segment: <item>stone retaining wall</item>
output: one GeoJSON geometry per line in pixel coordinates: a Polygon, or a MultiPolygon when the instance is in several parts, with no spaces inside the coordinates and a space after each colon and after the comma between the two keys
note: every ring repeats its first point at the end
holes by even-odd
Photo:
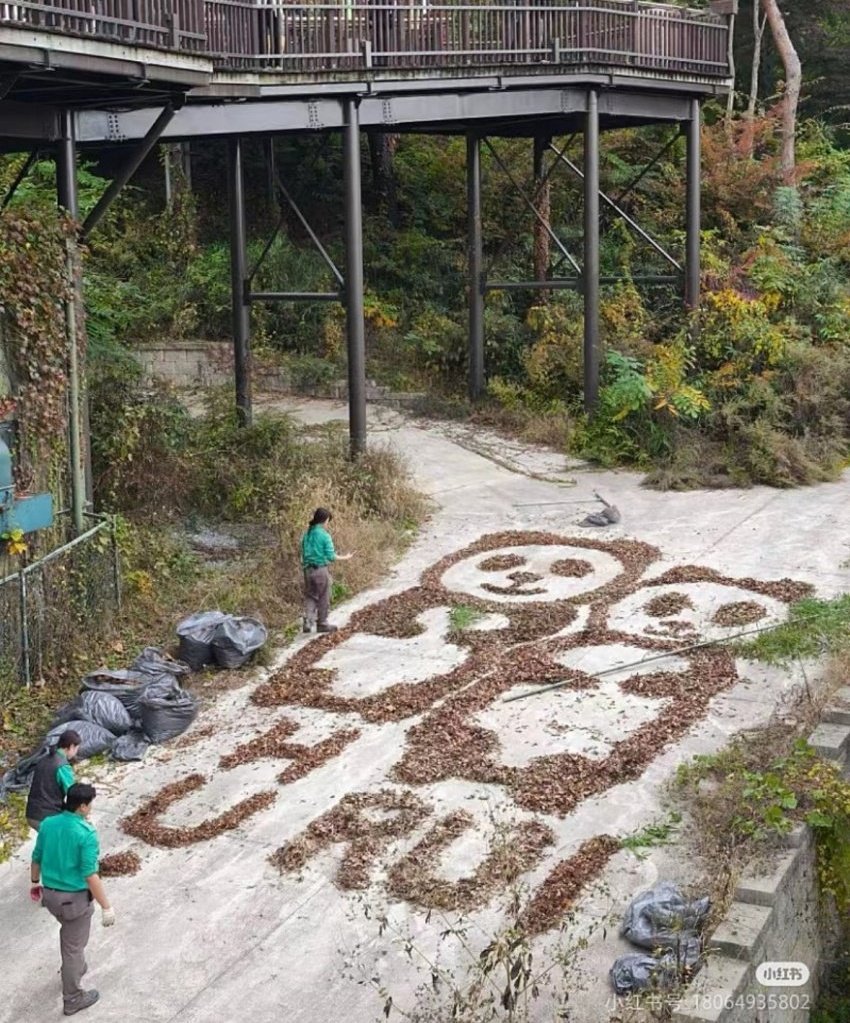
{"type": "Polygon", "coordinates": [[[147,345],[138,349],[135,354],[147,377],[163,379],[177,387],[217,386],[229,383],[233,376],[233,359],[232,348],[229,343],[194,340],[171,341],[147,345]]]}
{"type": "MultiPolygon", "coordinates": [[[[802,825],[789,835],[786,850],[777,855],[765,870],[748,872],[739,879],[730,909],[706,943],[709,958],[672,1017],[675,1023],[808,1023],[823,975],[840,941],[839,920],[820,900],[813,839],[810,830],[802,825]],[[756,967],[765,962],[804,962],[811,972],[810,981],[802,987],[765,987],[756,978],[756,967]]],[[[847,777],[850,746],[850,687],[838,691],[809,742],[822,757],[835,761],[847,777]]]]}
{"type": "MultiPolygon", "coordinates": [[[[136,350],[135,354],[147,378],[163,380],[178,388],[189,388],[225,386],[231,384],[233,379],[233,354],[230,342],[194,340],[179,340],[146,345],[136,350]]],[[[253,369],[254,384],[257,391],[284,393],[305,393],[294,389],[285,369],[267,365],[255,359],[253,369]]],[[[423,398],[421,394],[397,394],[369,379],[366,385],[366,400],[402,406],[423,398]]],[[[348,389],[346,380],[334,380],[323,386],[311,390],[309,396],[337,400],[347,400],[348,389]]]]}

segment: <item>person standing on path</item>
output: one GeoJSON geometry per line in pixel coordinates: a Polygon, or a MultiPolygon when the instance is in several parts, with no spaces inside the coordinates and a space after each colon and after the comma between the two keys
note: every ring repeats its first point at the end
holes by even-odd
{"type": "Polygon", "coordinates": [[[307,529],[301,540],[301,557],[304,574],[304,607],[303,632],[310,633],[315,622],[319,633],[333,633],[338,629],[327,621],[329,611],[332,582],[328,566],[335,561],[348,560],[353,554],[341,555],[336,554],[332,538],[325,526],[333,519],[329,510],[320,507],[316,509],[307,529]]]}
{"type": "Polygon", "coordinates": [[[61,972],[63,989],[64,1013],[68,1017],[92,1005],[100,998],[97,990],[83,990],[81,982],[86,970],[85,949],[89,939],[94,900],[101,906],[103,927],[114,925],[115,915],[98,872],[99,845],[95,827],[87,821],[96,792],[92,785],[76,783],[68,789],[63,813],[45,818],[39,830],[31,862],[31,899],[40,902],[60,923],[61,972]]]}
{"type": "Polygon", "coordinates": [[[81,744],[81,737],[75,730],[67,729],[60,735],[56,749],[48,756],[41,759],[36,766],[31,784],[26,806],[25,815],[28,823],[35,831],[39,831],[42,821],[49,816],[62,813],[66,793],[75,782],[75,775],[70,763],[76,755],[81,744]]]}

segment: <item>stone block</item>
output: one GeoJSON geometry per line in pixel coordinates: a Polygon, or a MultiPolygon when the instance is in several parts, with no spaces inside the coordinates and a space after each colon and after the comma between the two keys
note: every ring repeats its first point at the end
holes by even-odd
{"type": "Polygon", "coordinates": [[[733,1000],[745,990],[751,969],[749,963],[719,955],[711,957],[683,996],[678,1008],[672,1013],[672,1023],[721,1023],[729,1018],[729,1011],[726,1007],[727,1002],[733,1000]]]}
{"type": "Polygon", "coordinates": [[[735,901],[743,903],[768,907],[774,906],[778,897],[783,896],[794,873],[799,859],[804,855],[801,851],[794,850],[780,856],[774,865],[767,869],[766,873],[757,872],[744,874],[740,879],[735,889],[735,901]]]}
{"type": "Polygon", "coordinates": [[[798,849],[804,846],[808,848],[811,844],[811,834],[807,826],[801,823],[795,826],[784,838],[784,845],[790,849],[798,849]]]}
{"type": "Polygon", "coordinates": [[[708,941],[707,947],[730,957],[748,961],[756,961],[760,949],[764,942],[766,930],[770,923],[772,912],[770,907],[739,902],[733,902],[728,912],[708,941]]]}
{"type": "Polygon", "coordinates": [[[809,738],[809,743],[819,755],[827,759],[841,762],[845,758],[848,742],[850,742],[850,726],[839,724],[823,723],[818,725],[809,738]]]}
{"type": "Polygon", "coordinates": [[[826,723],[842,725],[850,725],[850,687],[843,687],[836,692],[825,709],[821,720],[826,723]]]}

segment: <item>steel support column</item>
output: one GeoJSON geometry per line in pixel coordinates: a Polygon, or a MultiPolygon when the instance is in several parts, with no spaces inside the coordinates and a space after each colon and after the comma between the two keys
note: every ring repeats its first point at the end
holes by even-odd
{"type": "Polygon", "coordinates": [[[480,398],[484,391],[485,372],[484,359],[484,301],[483,256],[481,205],[481,149],[480,138],[470,133],[467,137],[467,156],[468,258],[469,317],[468,326],[468,351],[469,365],[468,388],[470,398],[474,401],[480,398]]]}
{"type": "Polygon", "coordinates": [[[589,89],[587,97],[587,111],[585,120],[584,157],[584,257],[583,280],[584,306],[584,402],[586,411],[591,414],[597,406],[599,387],[599,312],[600,290],[600,223],[599,219],[600,167],[599,95],[596,89],[589,89]]]}
{"type": "MultiPolygon", "coordinates": [[[[66,270],[69,286],[69,293],[65,305],[66,334],[68,347],[68,381],[70,492],[71,518],[75,534],[80,535],[84,530],[84,516],[87,498],[85,481],[86,447],[82,413],[85,389],[82,377],[79,353],[78,316],[82,308],[77,263],[76,245],[70,238],[66,244],[66,270]]],[[[76,221],[79,213],[78,206],[76,144],[73,113],[65,109],[61,114],[61,138],[57,147],[56,163],[58,204],[76,221]]]]}
{"type": "Polygon", "coordinates": [[[343,143],[345,199],[345,295],[347,334],[350,446],[353,457],[366,449],[366,397],[364,287],[360,131],[357,101],[348,98],[344,103],[344,128],[343,143]]]}
{"type": "Polygon", "coordinates": [[[699,306],[701,269],[700,263],[701,195],[701,105],[699,99],[694,98],[691,102],[691,117],[687,127],[687,201],[686,224],[686,278],[685,301],[688,308],[695,309],[699,306]]]}
{"type": "Polygon", "coordinates": [[[230,241],[232,308],[232,323],[237,420],[241,426],[251,425],[252,417],[250,336],[250,309],[247,297],[247,255],[242,139],[236,136],[228,141],[228,188],[230,223],[230,241]]]}

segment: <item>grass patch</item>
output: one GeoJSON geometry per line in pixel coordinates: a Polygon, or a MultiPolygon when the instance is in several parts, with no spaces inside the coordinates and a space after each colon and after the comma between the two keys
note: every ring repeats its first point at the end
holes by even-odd
{"type": "Polygon", "coordinates": [[[682,816],[679,812],[672,811],[665,821],[653,823],[621,840],[621,847],[630,850],[640,859],[646,858],[646,853],[642,850],[673,844],[678,834],[682,816]]]}
{"type": "Polygon", "coordinates": [[[29,826],[25,818],[26,796],[19,793],[11,793],[3,804],[0,804],[0,864],[9,859],[12,853],[19,843],[25,840],[29,832],[29,826]]]}
{"type": "Polygon", "coordinates": [[[709,864],[713,885],[723,891],[716,901],[731,893],[735,873],[753,859],[781,846],[782,838],[801,823],[812,829],[817,845],[817,867],[821,893],[843,915],[850,909],[850,786],[836,764],[820,759],[802,736],[807,735],[818,716],[816,707],[799,705],[796,709],[797,724],[776,724],[737,736],[725,749],[710,755],[701,755],[679,767],[670,788],[689,816],[689,834],[695,838],[695,851],[709,864]]]}
{"type": "Polygon", "coordinates": [[[798,658],[808,658],[820,656],[827,652],[834,652],[850,646],[850,594],[845,594],[833,600],[826,601],[808,597],[793,605],[787,622],[739,645],[737,651],[740,656],[773,664],[783,664],[798,658]]]}
{"type": "Polygon", "coordinates": [[[469,628],[478,622],[484,617],[482,613],[473,607],[466,605],[456,605],[451,608],[449,616],[449,620],[452,631],[459,632],[469,628]]]}

